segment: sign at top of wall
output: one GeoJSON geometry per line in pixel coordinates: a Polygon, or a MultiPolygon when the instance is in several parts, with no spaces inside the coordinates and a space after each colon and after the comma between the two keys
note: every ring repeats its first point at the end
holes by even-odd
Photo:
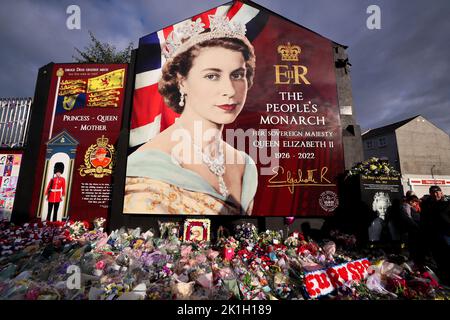
{"type": "Polygon", "coordinates": [[[42,139],[36,171],[38,191],[33,196],[30,213],[43,220],[61,220],[65,218],[90,221],[98,217],[107,218],[111,197],[111,179],[114,168],[116,153],[115,146],[120,133],[127,68],[127,64],[55,64],[53,68],[42,139]]]}
{"type": "Polygon", "coordinates": [[[239,2],[233,2],[141,38],[137,55],[135,88],[131,119],[130,148],[138,149],[128,157],[124,205],[124,213],[155,214],[190,214],[280,216],[330,216],[338,205],[337,188],[337,175],[343,171],[343,155],[332,41],[259,8],[239,2]]]}

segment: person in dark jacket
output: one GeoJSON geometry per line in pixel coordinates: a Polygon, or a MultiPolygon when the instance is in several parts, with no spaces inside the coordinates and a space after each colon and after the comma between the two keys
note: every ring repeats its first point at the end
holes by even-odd
{"type": "Polygon", "coordinates": [[[408,195],[402,205],[399,216],[399,229],[407,235],[408,247],[410,257],[419,268],[423,267],[425,255],[422,242],[422,238],[420,227],[420,213],[416,209],[420,199],[415,195],[408,195]]]}
{"type": "Polygon", "coordinates": [[[450,202],[444,196],[440,187],[438,186],[432,186],[429,190],[430,196],[425,199],[422,203],[422,209],[420,223],[427,244],[437,266],[437,273],[442,282],[447,285],[450,285],[449,279],[450,267],[450,202]]]}

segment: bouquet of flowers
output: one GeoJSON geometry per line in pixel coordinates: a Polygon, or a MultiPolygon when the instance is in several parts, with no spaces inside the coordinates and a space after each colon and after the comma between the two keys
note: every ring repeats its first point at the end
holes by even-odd
{"type": "Polygon", "coordinates": [[[69,221],[68,226],[71,238],[73,239],[77,239],[83,236],[89,229],[89,223],[86,221],[69,221]]]}
{"type": "Polygon", "coordinates": [[[251,223],[243,223],[245,224],[237,225],[235,228],[235,234],[234,238],[238,241],[240,242],[245,241],[253,243],[257,241],[258,239],[258,235],[256,226],[251,223]]]}
{"type": "Polygon", "coordinates": [[[106,219],[105,219],[101,217],[96,219],[93,222],[94,227],[95,229],[101,231],[99,232],[103,232],[104,226],[105,221],[106,223],[106,219]]]}
{"type": "Polygon", "coordinates": [[[390,165],[387,160],[381,160],[375,157],[373,157],[365,161],[358,163],[348,172],[347,177],[349,176],[361,174],[369,176],[383,176],[398,177],[402,175],[390,165]]]}
{"type": "Polygon", "coordinates": [[[289,235],[289,236],[284,242],[284,244],[288,247],[298,247],[301,243],[305,241],[303,234],[298,232],[294,232],[289,235]]]}
{"type": "Polygon", "coordinates": [[[260,233],[259,238],[260,238],[259,242],[263,245],[268,245],[273,244],[277,245],[282,243],[282,235],[281,231],[267,230],[264,232],[260,233]]]}
{"type": "Polygon", "coordinates": [[[226,238],[219,238],[217,242],[216,243],[216,247],[220,249],[229,249],[233,250],[233,252],[239,247],[240,243],[234,237],[230,236],[226,238]]]}
{"type": "Polygon", "coordinates": [[[159,228],[160,232],[160,238],[162,239],[166,239],[179,238],[180,226],[179,222],[164,222],[158,221],[159,228]]]}

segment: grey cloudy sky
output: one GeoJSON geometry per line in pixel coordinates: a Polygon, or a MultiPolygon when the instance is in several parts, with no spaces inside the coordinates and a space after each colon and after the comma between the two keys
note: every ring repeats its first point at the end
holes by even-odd
{"type": "MultiPolygon", "coordinates": [[[[357,120],[363,129],[374,128],[420,114],[450,134],[450,0],[255,0],[255,2],[330,39],[347,46],[350,60],[354,102],[357,120]],[[366,10],[371,3],[381,7],[381,30],[369,30],[366,26],[367,15],[366,10]]],[[[130,1],[114,0],[0,0],[0,62],[2,71],[0,75],[0,97],[24,97],[33,96],[38,68],[50,62],[73,62],[74,47],[84,48],[89,42],[88,30],[92,31],[103,42],[110,42],[121,50],[131,41],[137,46],[140,37],[199,13],[227,2],[215,0],[134,0],[130,1]],[[76,3],[81,9],[81,30],[67,30],[66,25],[66,7],[76,3]]]]}

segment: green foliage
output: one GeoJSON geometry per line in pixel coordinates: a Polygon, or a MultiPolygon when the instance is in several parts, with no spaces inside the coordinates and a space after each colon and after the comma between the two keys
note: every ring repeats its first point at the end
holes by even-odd
{"type": "Polygon", "coordinates": [[[91,39],[91,43],[82,51],[75,47],[75,49],[79,56],[73,56],[75,62],[82,63],[105,63],[109,64],[120,63],[129,63],[131,58],[131,53],[133,49],[133,44],[131,41],[129,44],[124,50],[118,51],[115,46],[107,43],[103,43],[98,40],[90,30],[89,33],[91,39]]]}

